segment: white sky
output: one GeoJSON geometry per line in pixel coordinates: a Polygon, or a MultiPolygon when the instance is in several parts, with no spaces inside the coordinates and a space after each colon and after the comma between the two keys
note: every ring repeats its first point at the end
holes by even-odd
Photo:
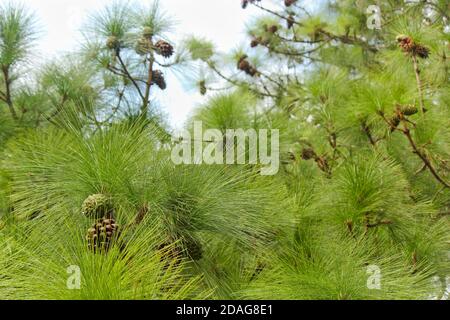
{"type": "MultiPolygon", "coordinates": [[[[191,34],[213,40],[219,49],[226,51],[238,45],[244,38],[245,23],[251,19],[258,10],[254,8],[241,9],[240,0],[164,0],[160,2],[165,10],[178,22],[174,31],[174,40],[182,38],[186,35],[191,34]]],[[[50,58],[60,52],[68,51],[77,47],[81,38],[79,30],[86,20],[88,14],[92,13],[106,5],[113,2],[112,0],[24,0],[20,2],[35,12],[43,29],[43,35],[41,36],[38,49],[41,54],[37,57],[50,58]]],[[[158,99],[163,110],[167,112],[172,125],[178,127],[182,124],[191,110],[206,99],[193,90],[188,93],[177,78],[169,75],[168,79],[168,88],[163,95],[159,95],[158,99]]],[[[151,0],[135,0],[138,2],[151,4],[151,0]]]]}

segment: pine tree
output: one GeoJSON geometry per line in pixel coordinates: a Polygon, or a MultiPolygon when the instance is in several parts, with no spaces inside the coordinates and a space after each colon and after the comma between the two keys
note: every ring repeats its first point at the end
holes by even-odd
{"type": "Polygon", "coordinates": [[[81,50],[47,63],[33,75],[33,85],[18,85],[34,36],[34,19],[23,7],[5,6],[0,9],[0,173],[0,299],[439,299],[445,296],[444,278],[449,274],[450,146],[448,65],[449,49],[447,1],[423,1],[406,4],[401,1],[378,1],[383,19],[368,25],[367,1],[325,1],[306,8],[301,1],[264,1],[241,1],[242,7],[254,6],[264,14],[248,26],[248,45],[222,55],[209,40],[191,37],[176,46],[169,37],[171,23],[157,2],[148,8],[116,3],[93,15],[85,28],[86,43],[81,50]],[[218,129],[224,136],[227,129],[280,129],[281,167],[278,175],[266,177],[259,175],[260,165],[173,165],[169,152],[177,143],[159,116],[152,99],[154,91],[168,87],[164,72],[176,66],[185,68],[185,62],[196,62],[199,77],[193,81],[206,99],[193,113],[187,124],[200,119],[205,128],[218,129]],[[68,283],[68,271],[79,270],[80,278],[68,283]],[[70,290],[79,280],[80,290],[70,290]],[[432,285],[439,278],[440,288],[432,285]]]}

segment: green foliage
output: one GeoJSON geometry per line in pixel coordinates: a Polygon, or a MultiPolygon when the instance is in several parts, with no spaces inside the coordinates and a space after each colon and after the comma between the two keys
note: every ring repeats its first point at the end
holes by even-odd
{"type": "Polygon", "coordinates": [[[1,67],[8,66],[8,67],[23,61],[28,56],[36,38],[36,34],[35,27],[36,23],[35,19],[24,7],[15,5],[11,3],[7,3],[0,7],[0,63],[1,67]]]}
{"type": "Polygon", "coordinates": [[[160,240],[156,221],[145,221],[143,225],[132,232],[123,232],[122,246],[117,245],[106,254],[93,253],[88,250],[83,236],[88,225],[87,220],[77,213],[63,213],[59,210],[57,214],[42,217],[18,226],[15,233],[1,232],[0,241],[2,245],[1,259],[2,263],[0,294],[2,299],[96,300],[149,299],[153,300],[164,299],[191,299],[208,297],[208,293],[198,290],[199,278],[192,277],[187,280],[183,273],[186,263],[178,264],[166,257],[166,253],[156,247],[160,240]],[[79,289],[76,278],[69,278],[76,275],[80,272],[79,289]]]}

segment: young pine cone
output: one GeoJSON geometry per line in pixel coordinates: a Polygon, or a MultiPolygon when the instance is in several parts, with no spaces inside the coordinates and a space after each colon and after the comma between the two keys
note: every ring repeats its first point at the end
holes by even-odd
{"type": "Polygon", "coordinates": [[[101,218],[89,229],[86,238],[88,244],[88,248],[95,253],[106,253],[111,247],[120,234],[118,225],[117,225],[115,220],[111,218],[101,218]]]}
{"type": "Polygon", "coordinates": [[[174,53],[174,49],[172,45],[167,42],[163,40],[160,40],[156,42],[155,47],[156,52],[160,55],[166,58],[170,58],[173,54],[174,53]]]}
{"type": "Polygon", "coordinates": [[[145,55],[151,52],[151,46],[149,41],[145,38],[141,38],[136,42],[135,49],[136,53],[140,55],[145,55]]]}
{"type": "Polygon", "coordinates": [[[146,38],[151,38],[153,35],[153,29],[150,27],[144,27],[143,30],[142,35],[146,38]]]}
{"type": "Polygon", "coordinates": [[[418,108],[413,105],[405,105],[400,108],[400,111],[406,116],[411,116],[418,113],[418,108]]]}
{"type": "Polygon", "coordinates": [[[106,216],[111,216],[114,210],[111,200],[109,197],[103,194],[93,194],[85,199],[82,205],[81,211],[85,216],[93,218],[98,218],[106,216]]]}
{"type": "Polygon", "coordinates": [[[120,47],[120,43],[119,39],[115,36],[109,36],[106,42],[106,47],[111,50],[114,50],[119,48],[120,47]]]}

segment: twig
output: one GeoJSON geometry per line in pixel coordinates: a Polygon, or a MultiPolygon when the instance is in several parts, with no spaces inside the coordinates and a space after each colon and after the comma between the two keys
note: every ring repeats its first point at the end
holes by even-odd
{"type": "Polygon", "coordinates": [[[404,124],[404,128],[402,131],[407,138],[410,144],[413,149],[414,153],[418,155],[423,162],[425,166],[429,169],[432,174],[436,179],[438,181],[447,188],[450,188],[450,184],[447,182],[439,175],[434,167],[430,161],[427,155],[422,152],[417,146],[411,135],[410,129],[408,128],[406,124],[404,124]]]}
{"type": "Polygon", "coordinates": [[[424,98],[422,89],[422,85],[420,77],[420,70],[418,64],[417,58],[415,54],[411,56],[412,57],[417,86],[419,95],[420,107],[421,115],[423,115],[425,111],[424,102],[424,98]]]}
{"type": "MultiPolygon", "coordinates": [[[[146,89],[144,98],[143,103],[141,109],[141,114],[146,118],[148,111],[148,107],[150,94],[153,78],[153,65],[155,60],[154,56],[153,51],[150,53],[149,66],[148,73],[148,77],[146,85],[146,89]]],[[[148,40],[151,48],[153,45],[151,39],[148,40]]]]}
{"type": "Polygon", "coordinates": [[[142,100],[144,100],[145,99],[143,94],[142,93],[140,88],[135,80],[131,75],[128,70],[120,55],[120,49],[117,49],[116,51],[116,55],[126,75],[137,89],[138,93],[142,100]]]}

